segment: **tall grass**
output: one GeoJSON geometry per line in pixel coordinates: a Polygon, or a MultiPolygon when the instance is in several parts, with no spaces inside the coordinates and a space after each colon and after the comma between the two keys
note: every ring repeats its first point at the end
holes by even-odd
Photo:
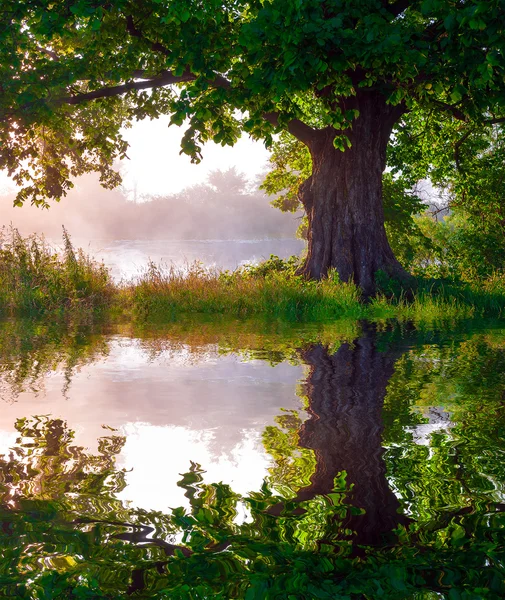
{"type": "Polygon", "coordinates": [[[342,318],[379,320],[396,319],[421,323],[449,322],[481,316],[501,316],[505,305],[505,277],[496,276],[486,283],[473,286],[444,282],[419,280],[416,292],[407,294],[391,282],[382,281],[382,292],[370,302],[364,303],[355,284],[341,282],[334,271],[322,281],[306,281],[295,273],[298,259],[293,258],[286,261],[273,257],[260,265],[243,267],[233,272],[210,270],[197,263],[183,269],[172,266],[164,267],[151,263],[145,271],[133,281],[117,284],[113,282],[106,267],[73,247],[67,232],[63,229],[63,249],[57,252],[41,238],[34,236],[23,239],[15,229],[3,229],[0,236],[0,314],[97,314],[110,317],[122,314],[137,321],[167,321],[186,314],[220,315],[241,318],[258,316],[292,321],[331,321],[342,318]]]}
{"type": "Polygon", "coordinates": [[[337,272],[332,272],[322,281],[306,281],[295,273],[298,261],[293,257],[286,261],[273,257],[257,266],[246,266],[231,273],[204,269],[198,262],[184,270],[173,267],[164,268],[152,263],[134,282],[123,288],[123,294],[138,317],[148,320],[161,320],[184,313],[226,314],[237,317],[262,315],[293,321],[329,321],[342,318],[379,320],[396,319],[429,324],[446,322],[483,316],[501,316],[505,306],[505,278],[500,286],[496,280],[492,289],[448,282],[417,280],[417,290],[407,292],[397,286],[393,290],[389,284],[371,302],[364,302],[358,289],[354,284],[340,282],[337,272]]]}
{"type": "Polygon", "coordinates": [[[36,236],[22,237],[15,228],[3,228],[0,232],[0,314],[20,314],[89,311],[101,312],[111,303],[115,290],[106,267],[90,258],[81,250],[74,249],[67,231],[63,227],[63,249],[58,251],[51,247],[42,237],[36,236]]]}
{"type": "Polygon", "coordinates": [[[228,314],[235,317],[246,317],[260,314],[294,321],[301,320],[324,320],[342,317],[359,318],[363,316],[363,308],[360,303],[358,290],[353,284],[336,283],[331,277],[321,282],[306,282],[291,273],[274,270],[263,273],[258,273],[245,269],[230,273],[204,269],[200,264],[195,263],[185,270],[173,267],[164,268],[151,263],[146,271],[133,283],[124,287],[122,291],[123,297],[129,300],[134,311],[140,317],[155,320],[180,313],[195,313],[228,314]]]}

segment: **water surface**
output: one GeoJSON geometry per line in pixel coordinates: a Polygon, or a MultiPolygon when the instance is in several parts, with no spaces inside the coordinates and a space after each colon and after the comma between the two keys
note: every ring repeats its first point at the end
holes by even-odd
{"type": "Polygon", "coordinates": [[[112,328],[108,330],[66,329],[10,320],[0,326],[2,410],[0,414],[0,519],[0,581],[7,597],[192,598],[499,598],[504,596],[505,481],[505,328],[481,323],[455,332],[389,324],[345,323],[289,326],[273,323],[173,323],[161,329],[112,328]]]}
{"type": "Polygon", "coordinates": [[[145,269],[150,261],[159,264],[184,268],[196,261],[201,262],[204,266],[221,270],[233,270],[245,264],[256,264],[269,258],[271,254],[284,258],[300,254],[305,246],[305,242],[297,239],[247,239],[225,240],[94,240],[90,242],[74,238],[75,245],[82,247],[98,260],[103,261],[111,270],[112,277],[117,280],[124,278],[128,279],[137,275],[145,269]]]}

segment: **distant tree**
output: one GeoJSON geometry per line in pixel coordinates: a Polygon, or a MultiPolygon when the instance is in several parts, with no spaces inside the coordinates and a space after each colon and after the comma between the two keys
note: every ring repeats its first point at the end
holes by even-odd
{"type": "Polygon", "coordinates": [[[207,180],[208,184],[219,193],[234,194],[241,194],[245,192],[248,184],[247,179],[243,173],[238,173],[235,167],[232,167],[225,171],[222,171],[218,169],[209,173],[207,180]]]}
{"type": "Polygon", "coordinates": [[[71,177],[97,169],[105,186],[116,186],[120,180],[111,167],[114,159],[125,157],[127,146],[120,129],[133,120],[170,114],[172,124],[187,124],[181,148],[198,163],[202,144],[211,139],[220,144],[234,144],[243,130],[271,145],[273,133],[286,130],[308,148],[312,163],[311,174],[298,191],[308,217],[308,253],[302,272],[308,277],[321,278],[333,267],[343,280],[353,279],[367,294],[375,290],[375,273],[380,269],[400,278],[406,277],[386,238],[382,200],[382,180],[388,142],[394,128],[401,128],[406,115],[444,125],[450,122],[455,145],[461,144],[469,130],[487,127],[505,120],[505,10],[501,0],[334,0],[142,0],[64,0],[2,1],[2,36],[0,44],[0,163],[23,188],[16,201],[20,204],[28,199],[43,204],[47,198],[61,198],[71,186],[71,177]]]}

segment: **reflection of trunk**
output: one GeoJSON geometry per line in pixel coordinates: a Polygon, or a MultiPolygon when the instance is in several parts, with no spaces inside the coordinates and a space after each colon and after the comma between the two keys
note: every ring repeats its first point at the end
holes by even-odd
{"type": "Polygon", "coordinates": [[[297,500],[301,501],[333,491],[335,475],[345,470],[347,474],[347,485],[352,484],[353,488],[348,501],[353,505],[365,511],[363,515],[348,516],[345,526],[356,532],[355,542],[359,544],[376,545],[383,541],[384,536],[407,519],[398,513],[399,502],[388,486],[385,465],[382,459],[381,435],[383,429],[381,414],[387,383],[393,372],[395,363],[401,352],[378,352],[375,346],[375,332],[370,328],[351,346],[345,343],[333,356],[329,355],[323,346],[317,345],[304,352],[303,357],[310,367],[306,387],[311,417],[300,429],[300,445],[315,451],[317,465],[309,486],[299,491],[297,500]]]}
{"type": "Polygon", "coordinates": [[[382,175],[386,162],[386,147],[392,127],[402,112],[401,108],[388,105],[384,96],[363,91],[341,108],[359,110],[359,116],[345,133],[353,145],[343,152],[334,148],[335,129],[329,128],[316,133],[308,144],[312,159],[312,176],[300,186],[299,197],[308,216],[308,254],[301,272],[308,277],[319,279],[325,276],[330,268],[335,268],[343,281],[353,280],[368,296],[375,291],[374,279],[376,271],[380,269],[395,277],[406,279],[407,275],[394,256],[386,236],[382,200],[382,175]]]}

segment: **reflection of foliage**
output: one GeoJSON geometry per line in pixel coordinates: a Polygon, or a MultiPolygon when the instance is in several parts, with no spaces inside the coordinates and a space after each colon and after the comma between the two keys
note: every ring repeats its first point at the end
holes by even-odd
{"type": "Polygon", "coordinates": [[[432,522],[435,514],[442,519],[451,520],[451,515],[463,511],[476,511],[504,501],[503,486],[505,479],[505,467],[502,460],[497,459],[505,449],[503,442],[505,430],[505,353],[502,347],[493,348],[482,334],[458,344],[449,346],[430,346],[413,350],[398,362],[390,386],[386,404],[392,415],[397,406],[409,406],[389,420],[385,434],[385,441],[388,446],[386,458],[390,472],[410,510],[421,521],[432,522]],[[411,426],[423,421],[421,411],[427,406],[439,406],[451,412],[451,426],[432,434],[430,446],[411,444],[411,426]],[[407,428],[407,419],[400,419],[398,414],[406,414],[416,407],[419,411],[413,413],[407,428]]]}
{"type": "MultiPolygon", "coordinates": [[[[60,420],[35,419],[18,421],[19,438],[9,457],[2,460],[1,468],[0,584],[6,593],[28,598],[118,598],[128,596],[146,598],[310,598],[413,598],[417,591],[424,598],[430,589],[448,598],[500,598],[504,591],[501,563],[504,557],[502,534],[504,520],[491,501],[476,505],[472,511],[451,512],[448,518],[421,519],[410,531],[402,529],[394,547],[369,548],[364,556],[353,554],[352,533],[342,525],[348,512],[356,510],[346,504],[347,489],[344,474],[336,478],[334,492],[297,503],[284,496],[285,471],[273,469],[271,479],[260,491],[241,497],[224,484],[204,484],[200,466],[194,464],[178,484],[185,490],[190,508],[177,508],[167,515],[128,508],[114,498],[124,485],[124,473],[113,464],[125,438],[114,436],[101,439],[97,456],[71,444],[73,435],[60,420]],[[280,515],[273,509],[282,504],[280,515]]],[[[281,420],[287,436],[275,450],[280,458],[297,441],[288,437],[299,424],[292,414],[281,420]]],[[[298,484],[287,477],[288,486],[298,484]]]]}
{"type": "Polygon", "coordinates": [[[274,465],[270,469],[272,486],[286,498],[294,497],[298,490],[310,484],[310,477],[315,469],[315,458],[313,452],[305,448],[298,447],[298,432],[302,422],[298,411],[290,410],[276,418],[277,427],[271,426],[266,427],[263,436],[263,443],[267,451],[274,460],[274,465]]]}
{"type": "Polygon", "coordinates": [[[15,399],[21,392],[28,391],[36,394],[44,385],[44,378],[51,372],[63,369],[65,380],[63,393],[68,390],[74,372],[86,364],[92,363],[108,353],[108,343],[106,337],[96,334],[91,327],[64,326],[27,320],[13,320],[0,323],[0,400],[6,401],[15,399]]]}
{"type": "MultiPolygon", "coordinates": [[[[101,560],[106,558],[101,551],[98,541],[111,537],[105,528],[100,532],[97,527],[79,526],[79,522],[88,515],[95,519],[108,517],[125,518],[126,513],[113,495],[124,487],[124,473],[115,469],[115,457],[124,445],[124,437],[110,436],[99,440],[98,455],[87,454],[83,448],[72,445],[73,434],[62,421],[41,418],[30,420],[22,419],[15,424],[20,435],[9,457],[2,457],[0,464],[0,504],[2,561],[0,580],[3,590],[15,590],[21,597],[38,598],[66,597],[70,597],[73,587],[78,591],[77,597],[92,597],[91,591],[99,588],[95,573],[101,560]]],[[[118,542],[111,544],[110,551],[115,546],[119,556],[125,549],[118,542]]]]}
{"type": "Polygon", "coordinates": [[[223,354],[237,353],[245,360],[253,359],[264,360],[274,364],[287,360],[300,363],[298,349],[313,343],[324,343],[334,352],[343,341],[351,341],[359,335],[360,324],[352,319],[341,319],[328,323],[324,322],[314,323],[288,323],[276,320],[258,319],[249,319],[231,320],[221,315],[208,317],[184,319],[180,318],[171,323],[162,325],[134,327],[129,333],[140,338],[143,349],[153,358],[164,353],[169,353],[183,348],[197,359],[208,356],[209,350],[223,354]]]}
{"type": "MultiPolygon", "coordinates": [[[[315,472],[317,455],[299,445],[299,432],[306,425],[296,412],[284,412],[264,434],[264,443],[273,460],[269,475],[261,490],[241,496],[225,484],[205,484],[202,468],[194,463],[180,481],[189,505],[166,514],[130,508],[115,497],[125,486],[124,472],[115,465],[125,439],[113,434],[100,440],[97,454],[86,451],[73,443],[73,434],[62,421],[43,418],[17,421],[19,436],[9,456],[0,458],[0,596],[36,599],[69,598],[237,599],[302,598],[350,599],[496,599],[504,597],[505,523],[503,444],[505,425],[505,353],[499,335],[486,334],[440,346],[434,333],[417,334],[422,345],[407,344],[388,385],[383,414],[388,479],[412,521],[408,529],[401,526],[385,545],[360,547],[348,524],[363,511],[349,505],[352,492],[346,472],[335,473],[333,491],[303,499],[296,496],[315,472]],[[426,420],[422,414],[432,405],[445,407],[451,414],[450,426],[432,434],[426,445],[414,443],[413,429],[426,420]]],[[[225,352],[239,339],[252,356],[276,360],[293,356],[288,337],[272,338],[262,354],[259,333],[245,328],[243,338],[236,332],[221,346],[225,352]]],[[[376,351],[382,339],[384,353],[400,341],[390,330],[373,338],[376,351]]],[[[213,337],[201,329],[193,334],[196,350],[213,337]]],[[[365,336],[346,350],[351,362],[357,363],[357,349],[365,344],[365,336]]],[[[314,389],[303,385],[300,392],[314,409],[314,389]]],[[[12,357],[23,356],[10,338],[2,338],[12,357]]],[[[174,327],[171,343],[193,339],[174,327]]],[[[292,341],[303,338],[303,330],[291,334],[292,341]]],[[[350,392],[350,403],[364,399],[350,392]]]]}
{"type": "MultiPolygon", "coordinates": [[[[238,321],[215,317],[211,319],[180,319],[176,322],[153,328],[124,325],[108,326],[105,333],[121,335],[132,340],[131,344],[138,344],[151,360],[183,350],[196,362],[207,359],[210,351],[224,354],[237,353],[245,360],[252,359],[268,360],[272,365],[287,360],[300,363],[296,349],[317,340],[322,340],[335,350],[342,341],[350,341],[358,335],[359,324],[352,320],[339,320],[334,323],[294,324],[262,320],[244,320],[238,321]]],[[[109,352],[110,340],[97,325],[79,326],[19,319],[0,322],[0,401],[13,401],[20,394],[26,391],[36,394],[43,390],[45,378],[52,372],[64,371],[64,395],[70,387],[73,376],[80,368],[104,358],[109,352]]]]}

